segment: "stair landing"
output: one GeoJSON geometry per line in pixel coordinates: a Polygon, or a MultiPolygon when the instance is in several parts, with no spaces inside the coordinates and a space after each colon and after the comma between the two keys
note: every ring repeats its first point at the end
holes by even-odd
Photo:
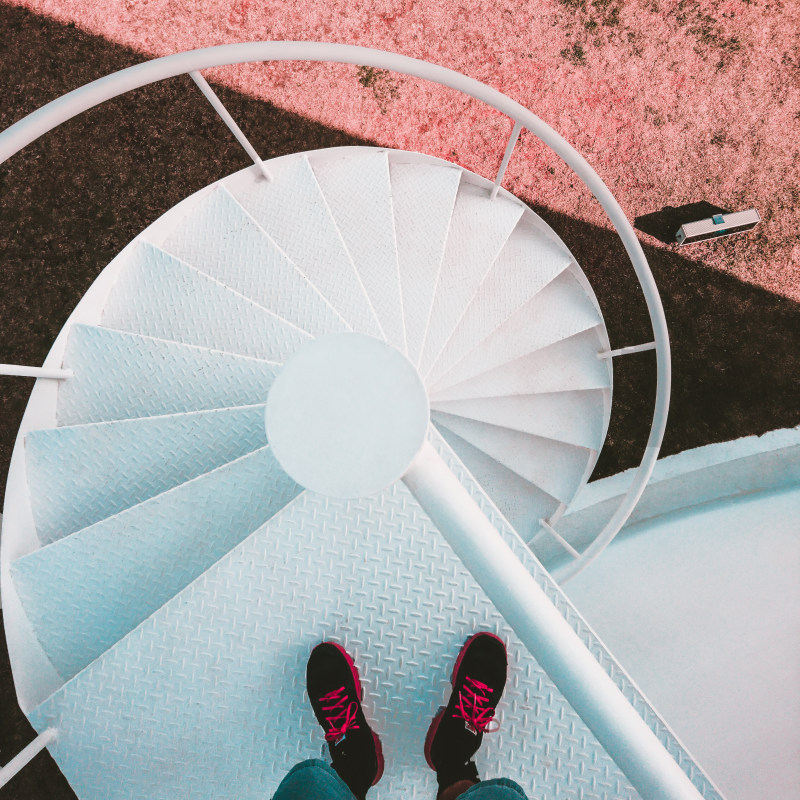
{"type": "MultiPolygon", "coordinates": [[[[364,710],[382,739],[387,770],[370,797],[431,798],[436,792],[435,775],[424,762],[423,745],[430,719],[447,699],[452,664],[463,642],[476,630],[492,630],[508,644],[509,680],[499,708],[500,731],[486,736],[476,762],[483,778],[507,776],[519,782],[532,797],[636,798],[638,794],[522,645],[403,485],[399,482],[371,499],[337,500],[306,492],[38,708],[30,719],[38,730],[56,723],[62,733],[50,750],[81,797],[214,798],[233,793],[242,800],[269,797],[289,768],[300,760],[319,756],[325,744],[305,694],[305,662],[314,644],[328,637],[337,640],[354,656],[365,687],[364,710]],[[131,696],[124,712],[109,699],[131,696]]],[[[521,543],[435,432],[430,432],[434,443],[518,552],[521,543]]],[[[536,572],[601,656],[604,651],[545,572],[536,572]]],[[[673,750],[681,750],[656,715],[646,707],[652,723],[673,750]]],[[[616,680],[626,680],[609,658],[616,680]]]]}

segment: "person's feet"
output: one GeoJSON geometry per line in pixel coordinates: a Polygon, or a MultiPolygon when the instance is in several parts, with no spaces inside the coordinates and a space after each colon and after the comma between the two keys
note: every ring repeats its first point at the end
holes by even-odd
{"type": "Polygon", "coordinates": [[[307,691],[316,717],[324,731],[331,755],[333,768],[346,783],[358,800],[363,800],[368,789],[380,780],[384,765],[380,741],[377,735],[371,730],[362,711],[361,702],[363,692],[355,665],[343,648],[333,642],[323,642],[313,649],[307,664],[307,691]]]}
{"type": "Polygon", "coordinates": [[[495,730],[499,727],[496,723],[492,726],[495,710],[503,692],[507,675],[507,654],[503,642],[493,634],[483,632],[473,635],[464,645],[455,664],[451,680],[453,688],[448,704],[433,719],[425,741],[425,757],[430,767],[436,771],[441,796],[452,785],[465,781],[479,782],[478,772],[472,758],[482,743],[483,733],[495,730]]]}

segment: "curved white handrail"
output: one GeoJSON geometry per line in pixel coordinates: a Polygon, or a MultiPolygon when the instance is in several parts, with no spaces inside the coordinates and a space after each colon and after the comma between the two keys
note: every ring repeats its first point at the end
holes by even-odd
{"type": "Polygon", "coordinates": [[[213,67],[256,61],[279,61],[296,60],[358,64],[419,77],[457,90],[486,103],[525,127],[559,155],[587,186],[604,209],[625,247],[643,291],[654,333],[657,357],[657,383],[654,413],[645,453],[630,487],[613,516],[581,556],[555,573],[561,582],[571,578],[598,556],[620,530],[638,501],[652,473],[663,438],[668,412],[671,380],[669,339],[663,309],[654,279],[634,230],[613,195],[587,161],[562,137],[528,109],[500,92],[474,79],[444,67],[402,55],[351,45],[310,42],[253,42],[224,45],[183,52],[142,63],[104,77],[66,94],[25,117],[0,134],[0,163],[54,127],[103,102],[129,91],[160,80],[213,67]]]}

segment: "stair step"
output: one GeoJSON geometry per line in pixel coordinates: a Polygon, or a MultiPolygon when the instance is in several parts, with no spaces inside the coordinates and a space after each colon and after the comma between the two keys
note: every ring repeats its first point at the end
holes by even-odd
{"type": "Polygon", "coordinates": [[[601,389],[547,394],[521,395],[446,401],[438,401],[430,405],[432,410],[492,424],[588,449],[600,450],[604,433],[605,413],[604,395],[601,389]]]}
{"type": "Polygon", "coordinates": [[[433,385],[451,367],[459,361],[550,282],[571,263],[571,256],[562,245],[545,234],[526,214],[520,221],[498,256],[460,321],[455,327],[441,354],[426,376],[426,383],[433,385]]]}
{"type": "Polygon", "coordinates": [[[275,165],[271,182],[260,181],[245,188],[239,187],[230,189],[234,197],[296,265],[354,331],[380,337],[382,332],[364,287],[351,260],[306,157],[302,156],[275,165]]]}
{"type": "Polygon", "coordinates": [[[143,242],[137,247],[112,288],[103,310],[102,326],[196,346],[211,347],[228,352],[282,363],[311,337],[303,331],[153,245],[143,242]]]}
{"type": "Polygon", "coordinates": [[[264,404],[251,406],[74,426],[32,431],[25,436],[26,466],[33,513],[39,540],[46,545],[122,511],[266,445],[264,404]]]}
{"type": "Polygon", "coordinates": [[[374,151],[354,157],[350,154],[334,159],[328,157],[311,161],[311,165],[331,213],[367,293],[387,341],[402,352],[406,351],[397,249],[395,238],[388,157],[385,151],[374,151]]]}
{"type": "Polygon", "coordinates": [[[593,389],[611,389],[611,372],[607,362],[595,356],[603,349],[598,331],[593,328],[485,372],[480,375],[431,394],[431,402],[524,394],[531,394],[593,389]]]}
{"type": "Polygon", "coordinates": [[[471,419],[467,419],[433,411],[432,420],[441,428],[446,428],[527,481],[561,502],[569,503],[576,492],[587,470],[587,463],[592,455],[582,448],[471,419]]]}
{"type": "Polygon", "coordinates": [[[350,330],[348,326],[327,301],[223,186],[218,186],[174,227],[159,246],[166,251],[315,337],[350,330]]]}
{"type": "Polygon", "coordinates": [[[21,558],[12,565],[13,582],[34,631],[56,670],[65,680],[71,678],[137,626],[294,498],[302,489],[283,473],[267,446],[21,558]]]}
{"type": "Polygon", "coordinates": [[[523,213],[523,204],[501,197],[492,199],[487,189],[463,182],[456,199],[432,306],[430,319],[420,361],[420,370],[423,375],[428,372],[473,298],[523,213]]]}
{"type": "Polygon", "coordinates": [[[535,536],[540,529],[539,520],[549,518],[560,506],[559,501],[553,497],[503,465],[444,426],[437,426],[437,430],[491,498],[497,507],[523,539],[527,541],[535,536]]]}
{"type": "Polygon", "coordinates": [[[482,342],[431,386],[431,392],[446,388],[557,342],[603,323],[600,313],[586,294],[582,285],[569,271],[564,271],[533,297],[482,342]]]}
{"type": "Polygon", "coordinates": [[[395,230],[397,244],[408,357],[415,365],[420,358],[428,324],[438,276],[445,248],[450,219],[452,215],[462,173],[459,168],[435,167],[429,165],[390,163],[390,171],[395,230]]]}
{"type": "Polygon", "coordinates": [[[63,364],[75,374],[60,383],[58,394],[58,425],[72,425],[264,403],[277,369],[274,363],[102,328],[76,324],[71,328],[63,364]]]}

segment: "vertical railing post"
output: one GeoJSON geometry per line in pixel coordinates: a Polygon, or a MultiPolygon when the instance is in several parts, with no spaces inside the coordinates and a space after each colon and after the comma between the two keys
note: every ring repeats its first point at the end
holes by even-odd
{"type": "Polygon", "coordinates": [[[57,735],[56,729],[52,728],[48,728],[40,734],[16,756],[6,765],[0,768],[0,789],[4,786],[28,764],[32,761],[34,757],[56,739],[57,735]]]}
{"type": "Polygon", "coordinates": [[[505,150],[504,156],[497,174],[491,194],[491,199],[494,199],[499,191],[503,178],[515,146],[523,127],[522,122],[515,122],[515,124],[505,150]]]}
{"type": "Polygon", "coordinates": [[[199,71],[191,71],[189,75],[225,123],[253,161],[259,168],[263,176],[269,181],[273,178],[256,151],[208,83],[199,71]]]}

